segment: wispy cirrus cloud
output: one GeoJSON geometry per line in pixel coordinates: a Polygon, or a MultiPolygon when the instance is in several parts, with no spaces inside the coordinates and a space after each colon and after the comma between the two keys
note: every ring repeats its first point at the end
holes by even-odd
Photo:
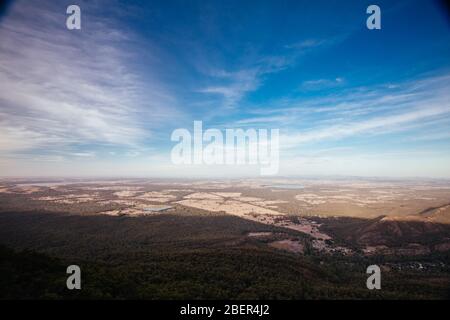
{"type": "Polygon", "coordinates": [[[214,74],[214,78],[219,79],[221,83],[216,85],[212,85],[199,89],[198,92],[208,94],[220,95],[224,99],[223,105],[228,108],[234,107],[245,95],[245,94],[258,88],[260,84],[260,77],[262,71],[257,68],[254,69],[242,70],[235,72],[227,72],[223,70],[217,71],[214,74]]]}
{"type": "Polygon", "coordinates": [[[410,128],[407,125],[418,122],[422,126],[426,125],[427,121],[435,119],[444,116],[450,116],[450,105],[438,105],[436,106],[427,106],[427,109],[418,107],[410,111],[392,115],[376,117],[368,120],[360,121],[353,121],[327,127],[316,130],[309,130],[280,138],[286,146],[296,146],[305,143],[329,139],[338,139],[360,134],[382,134],[393,131],[391,130],[400,131],[410,128]]]}
{"type": "MultiPolygon", "coordinates": [[[[82,31],[70,31],[65,28],[65,5],[49,0],[37,4],[18,0],[0,22],[0,172],[42,174],[46,162],[46,173],[63,173],[82,170],[86,174],[130,172],[132,166],[135,173],[175,174],[169,163],[171,130],[180,127],[191,129],[193,120],[203,120],[206,128],[280,128],[283,160],[290,161],[293,169],[285,174],[296,173],[299,164],[309,163],[318,172],[325,172],[333,166],[334,172],[352,172],[360,159],[359,173],[364,172],[366,163],[375,168],[385,155],[391,155],[382,171],[391,173],[410,160],[413,148],[419,156],[430,155],[422,172],[450,175],[445,159],[450,159],[448,132],[450,125],[450,77],[448,73],[448,32],[433,13],[422,23],[434,33],[427,34],[413,26],[404,30],[405,16],[398,11],[395,16],[396,28],[391,28],[389,37],[371,38],[354,19],[361,18],[346,4],[333,5],[333,14],[324,15],[320,4],[308,6],[308,11],[300,2],[288,7],[273,3],[248,4],[212,2],[206,6],[201,2],[186,6],[161,2],[146,2],[130,6],[121,2],[82,2],[82,31]],[[410,39],[405,32],[417,32],[418,38],[410,39]],[[390,59],[379,53],[381,49],[389,54],[390,59]],[[400,45],[394,38],[404,39],[400,45]]],[[[422,165],[418,160],[407,172],[414,173],[422,165]]],[[[408,5],[410,12],[421,13],[412,5],[408,5]]]]}
{"type": "Polygon", "coordinates": [[[269,108],[259,109],[255,108],[250,111],[251,116],[238,120],[240,125],[268,123],[273,127],[283,128],[285,134],[280,137],[280,141],[285,147],[296,148],[308,143],[324,141],[334,141],[355,136],[383,134],[408,131],[413,135],[427,135],[430,139],[434,136],[441,139],[446,136],[450,122],[450,75],[445,74],[421,78],[411,81],[400,82],[393,85],[379,85],[371,87],[358,87],[344,90],[324,96],[310,98],[288,99],[273,101],[269,104],[269,108]],[[439,132],[432,135],[426,134],[431,127],[439,132]]]}
{"type": "Polygon", "coordinates": [[[54,6],[44,2],[38,6],[25,2],[17,2],[11,8],[11,12],[0,24],[0,86],[2,90],[0,97],[0,149],[4,152],[33,151],[48,152],[59,151],[70,146],[76,149],[83,145],[109,145],[135,148],[152,135],[152,124],[168,118],[173,114],[174,99],[158,81],[147,81],[144,88],[140,77],[131,66],[134,56],[129,50],[139,40],[131,33],[122,32],[116,20],[103,18],[94,14],[97,8],[86,5],[83,9],[90,8],[91,17],[81,30],[68,31],[65,27],[66,17],[64,7],[54,6]]]}
{"type": "Polygon", "coordinates": [[[338,78],[330,79],[323,79],[309,80],[305,81],[301,84],[300,89],[305,91],[320,90],[325,89],[334,88],[345,85],[345,79],[344,79],[340,77],[336,77],[338,78]]]}
{"type": "MultiPolygon", "coordinates": [[[[243,65],[238,69],[234,71],[207,67],[202,67],[207,71],[206,73],[209,77],[210,82],[218,84],[209,85],[197,91],[207,94],[214,94],[222,96],[223,100],[223,105],[228,108],[234,107],[249,93],[257,90],[263,83],[266,76],[283,71],[291,67],[297,62],[300,57],[320,48],[328,47],[338,42],[336,38],[316,40],[311,39],[283,46],[287,51],[282,54],[274,55],[263,55],[255,57],[249,62],[243,65]]],[[[336,78],[335,82],[341,82],[342,78],[336,78]]]]}

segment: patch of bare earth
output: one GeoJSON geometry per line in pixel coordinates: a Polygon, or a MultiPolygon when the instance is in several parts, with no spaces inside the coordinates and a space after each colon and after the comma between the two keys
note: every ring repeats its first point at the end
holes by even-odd
{"type": "Polygon", "coordinates": [[[288,251],[296,253],[303,253],[304,251],[304,245],[298,241],[294,240],[285,239],[285,240],[274,241],[274,242],[269,243],[269,246],[274,248],[288,251]]]}
{"type": "Polygon", "coordinates": [[[270,232],[251,232],[247,234],[247,236],[252,237],[267,237],[272,235],[274,233],[270,232]]]}
{"type": "MultiPolygon", "coordinates": [[[[222,212],[240,217],[249,220],[265,224],[286,228],[304,233],[310,235],[316,243],[315,248],[320,251],[333,252],[325,241],[332,238],[328,235],[319,231],[320,224],[318,224],[313,221],[299,218],[295,223],[285,214],[269,208],[256,205],[252,202],[249,203],[241,201],[242,198],[248,201],[248,197],[241,197],[239,193],[195,193],[185,196],[183,200],[175,202],[181,205],[213,212],[222,212]]],[[[335,250],[348,254],[352,253],[350,249],[340,248],[335,250]]]]}

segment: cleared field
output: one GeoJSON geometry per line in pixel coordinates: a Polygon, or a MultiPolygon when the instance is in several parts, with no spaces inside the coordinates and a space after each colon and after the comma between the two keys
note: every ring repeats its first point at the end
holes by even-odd
{"type": "MultiPolygon", "coordinates": [[[[358,218],[373,224],[357,242],[363,252],[371,253],[383,249],[384,239],[390,238],[385,233],[396,235],[399,224],[419,237],[425,237],[433,230],[442,235],[440,224],[450,224],[450,182],[440,181],[410,181],[354,180],[350,179],[328,180],[306,179],[260,179],[217,181],[208,180],[176,181],[137,179],[136,180],[86,181],[77,180],[71,181],[4,181],[0,188],[0,210],[17,210],[25,208],[53,212],[67,212],[72,214],[139,217],[140,216],[174,214],[218,215],[226,214],[271,227],[277,227],[302,233],[312,238],[311,247],[315,250],[328,253],[339,252],[345,255],[355,254],[355,249],[347,243],[332,243],[340,238],[335,232],[334,218],[358,218]],[[418,223],[420,227],[410,228],[411,223],[418,223]]],[[[448,240],[444,236],[441,241],[428,247],[429,251],[446,249],[448,240]]],[[[290,241],[293,239],[285,238],[276,241],[290,241]]]]}
{"type": "MultiPolygon", "coordinates": [[[[99,293],[109,280],[101,276],[115,270],[115,279],[123,279],[122,285],[133,290],[124,292],[120,287],[106,290],[105,295],[122,298],[175,298],[186,297],[247,298],[352,297],[367,294],[364,284],[366,265],[379,264],[392,287],[383,287],[383,297],[408,298],[425,291],[423,297],[444,297],[450,280],[448,258],[450,252],[449,185],[439,182],[404,181],[404,182],[296,179],[224,181],[136,180],[111,181],[2,181],[0,191],[0,242],[16,250],[31,249],[62,259],[79,259],[96,267],[86,271],[86,277],[98,279],[98,289],[85,293],[90,297],[103,298],[99,293]],[[109,271],[97,274],[99,267],[109,271]],[[147,288],[149,274],[152,278],[147,288]]],[[[10,270],[13,274],[19,268],[19,264],[10,270]]]]}

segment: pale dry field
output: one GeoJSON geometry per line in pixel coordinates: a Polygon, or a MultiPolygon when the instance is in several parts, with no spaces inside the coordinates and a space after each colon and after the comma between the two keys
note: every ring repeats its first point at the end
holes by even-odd
{"type": "Polygon", "coordinates": [[[253,214],[262,215],[283,215],[333,217],[343,216],[365,218],[372,218],[380,216],[387,216],[396,219],[424,220],[448,223],[450,211],[450,181],[396,181],[343,179],[339,180],[311,179],[248,179],[240,181],[200,180],[187,182],[165,181],[145,181],[123,180],[60,182],[13,183],[5,182],[0,185],[0,194],[28,194],[37,200],[73,204],[85,202],[108,203],[115,203],[132,206],[156,203],[172,204],[215,212],[221,212],[240,216],[253,214]],[[41,195],[49,190],[53,191],[51,195],[41,195]]]}
{"type": "MultiPolygon", "coordinates": [[[[98,210],[94,214],[137,217],[143,215],[151,215],[177,213],[202,214],[206,213],[232,215],[248,220],[264,224],[293,230],[310,235],[314,249],[327,252],[336,251],[346,254],[351,254],[351,249],[328,245],[326,241],[333,238],[321,229],[321,224],[315,222],[311,217],[352,217],[369,219],[384,216],[383,221],[411,221],[430,222],[450,224],[450,181],[395,181],[343,179],[339,180],[297,179],[249,179],[239,181],[228,180],[220,181],[203,180],[191,181],[141,181],[129,180],[56,182],[18,183],[8,181],[0,184],[0,194],[14,197],[14,194],[30,197],[33,201],[45,202],[51,205],[78,205],[106,207],[98,210]],[[171,209],[158,211],[159,206],[167,206],[171,209]]],[[[269,244],[273,247],[300,253],[303,249],[296,239],[285,239],[269,244]]],[[[249,234],[248,237],[260,237],[264,235],[249,234]]],[[[367,248],[367,252],[371,252],[372,248],[367,248]]]]}

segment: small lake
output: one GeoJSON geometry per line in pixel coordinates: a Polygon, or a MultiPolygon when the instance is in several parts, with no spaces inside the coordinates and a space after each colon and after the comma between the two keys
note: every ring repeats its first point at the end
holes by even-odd
{"type": "Polygon", "coordinates": [[[267,186],[271,188],[282,189],[303,189],[304,187],[303,185],[297,184],[275,184],[277,185],[273,185],[267,186]]]}

